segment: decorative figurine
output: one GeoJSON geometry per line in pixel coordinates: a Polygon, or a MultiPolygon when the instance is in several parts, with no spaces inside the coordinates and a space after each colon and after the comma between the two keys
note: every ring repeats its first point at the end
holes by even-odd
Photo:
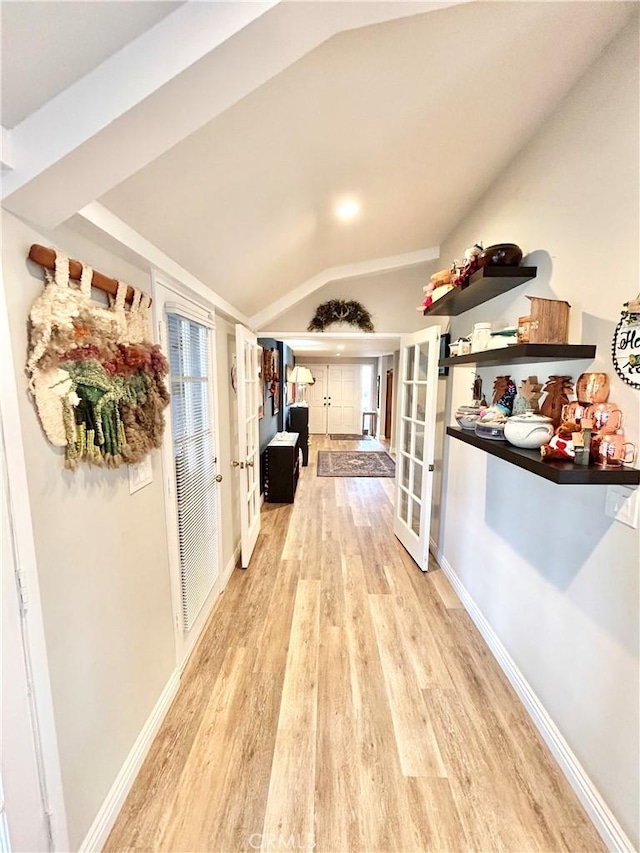
{"type": "Polygon", "coordinates": [[[517,395],[514,401],[513,410],[513,414],[519,415],[528,412],[538,412],[539,406],[539,401],[542,391],[542,384],[538,382],[538,376],[532,375],[522,382],[517,395]]]}
{"type": "Polygon", "coordinates": [[[563,376],[551,375],[543,389],[547,394],[540,408],[540,413],[550,418],[556,428],[561,424],[563,406],[570,402],[568,395],[573,392],[573,384],[570,376],[563,376]]]}
{"type": "Polygon", "coordinates": [[[512,415],[514,401],[517,393],[515,384],[509,375],[497,377],[494,383],[493,393],[493,402],[494,406],[499,407],[508,416],[512,415]]]}
{"type": "Polygon", "coordinates": [[[482,389],[482,380],[479,374],[475,374],[474,381],[472,387],[472,400],[477,403],[481,406],[486,407],[487,405],[486,399],[484,397],[482,389]]]}

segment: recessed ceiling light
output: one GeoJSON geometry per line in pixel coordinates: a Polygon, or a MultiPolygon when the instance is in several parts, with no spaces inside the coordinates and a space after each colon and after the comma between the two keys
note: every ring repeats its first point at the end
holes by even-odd
{"type": "Polygon", "coordinates": [[[336,357],[341,357],[341,353],[339,352],[337,352],[336,355],[336,357]]]}
{"type": "Polygon", "coordinates": [[[352,218],[358,214],[360,210],[360,204],[352,199],[346,199],[340,203],[336,209],[336,214],[340,219],[347,220],[352,218]]]}
{"type": "Polygon", "coordinates": [[[337,348],[339,350],[343,350],[345,349],[345,345],[338,345],[337,348]]]}

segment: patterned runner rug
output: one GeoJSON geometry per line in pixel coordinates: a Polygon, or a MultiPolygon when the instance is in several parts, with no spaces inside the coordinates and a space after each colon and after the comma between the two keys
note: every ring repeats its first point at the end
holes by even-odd
{"type": "Polygon", "coordinates": [[[367,435],[357,434],[330,434],[330,440],[356,440],[360,441],[365,440],[370,440],[371,436],[367,435]]]}
{"type": "Polygon", "coordinates": [[[317,476],[324,477],[395,477],[395,462],[386,452],[370,451],[318,451],[317,468],[317,476]]]}

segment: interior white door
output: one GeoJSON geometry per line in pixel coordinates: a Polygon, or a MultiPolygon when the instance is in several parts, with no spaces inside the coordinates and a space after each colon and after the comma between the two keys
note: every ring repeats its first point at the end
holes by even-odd
{"type": "Polygon", "coordinates": [[[327,398],[328,406],[328,433],[360,434],[362,430],[362,403],[361,370],[360,365],[329,365],[327,398]]]}
{"type": "Polygon", "coordinates": [[[259,417],[259,381],[258,348],[257,337],[243,325],[236,324],[237,407],[238,417],[239,457],[233,464],[240,467],[241,561],[243,569],[248,567],[260,530],[259,417]]]}
{"type": "Polygon", "coordinates": [[[312,434],[326,434],[327,430],[327,372],[327,368],[325,365],[319,366],[314,366],[310,368],[315,381],[314,384],[306,387],[306,398],[309,408],[309,432],[312,434]]]}
{"type": "Polygon", "coordinates": [[[170,558],[170,575],[177,665],[182,666],[197,642],[222,587],[221,562],[221,506],[220,493],[222,477],[218,468],[219,451],[215,323],[215,315],[210,309],[177,293],[158,278],[154,278],[154,308],[161,342],[170,365],[170,403],[162,449],[165,490],[165,516],[170,558]]]}
{"type": "Polygon", "coordinates": [[[417,333],[401,337],[399,383],[399,400],[397,438],[395,509],[394,530],[395,534],[422,571],[427,571],[433,481],[438,365],[440,334],[440,327],[430,327],[417,333]]]}
{"type": "MultiPolygon", "coordinates": [[[[38,694],[30,680],[26,665],[22,634],[25,628],[20,624],[29,617],[29,611],[21,611],[20,596],[16,579],[18,556],[14,551],[13,531],[8,502],[9,493],[5,485],[5,471],[4,448],[2,448],[2,499],[0,505],[2,512],[2,698],[0,718],[3,738],[1,769],[5,791],[0,790],[2,809],[0,813],[0,850],[32,851],[38,853],[52,850],[49,838],[49,826],[41,786],[44,770],[38,767],[38,732],[34,710],[38,694]],[[3,841],[9,835],[11,846],[4,846],[3,841]]],[[[3,439],[0,430],[0,446],[3,439]]]]}

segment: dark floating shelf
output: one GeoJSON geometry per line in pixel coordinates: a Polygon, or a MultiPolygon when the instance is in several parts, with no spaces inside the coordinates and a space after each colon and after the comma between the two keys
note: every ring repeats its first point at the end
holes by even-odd
{"type": "Polygon", "coordinates": [[[591,360],[595,357],[596,349],[595,345],[547,344],[528,344],[516,344],[506,347],[472,353],[464,355],[447,357],[439,360],[439,366],[450,366],[474,364],[480,366],[495,366],[511,364],[521,364],[533,362],[542,362],[572,360],[591,360]]]}
{"type": "Polygon", "coordinates": [[[534,278],[537,273],[537,267],[488,266],[477,270],[470,278],[469,284],[464,288],[455,288],[433,303],[429,308],[424,310],[424,316],[457,316],[534,278]]]}
{"type": "Polygon", "coordinates": [[[623,485],[636,486],[640,484],[640,470],[626,466],[619,468],[606,468],[576,465],[570,462],[544,462],[541,458],[539,450],[526,450],[517,448],[505,441],[479,438],[474,432],[455,427],[447,427],[446,433],[453,438],[457,439],[557,484],[623,485]]]}

